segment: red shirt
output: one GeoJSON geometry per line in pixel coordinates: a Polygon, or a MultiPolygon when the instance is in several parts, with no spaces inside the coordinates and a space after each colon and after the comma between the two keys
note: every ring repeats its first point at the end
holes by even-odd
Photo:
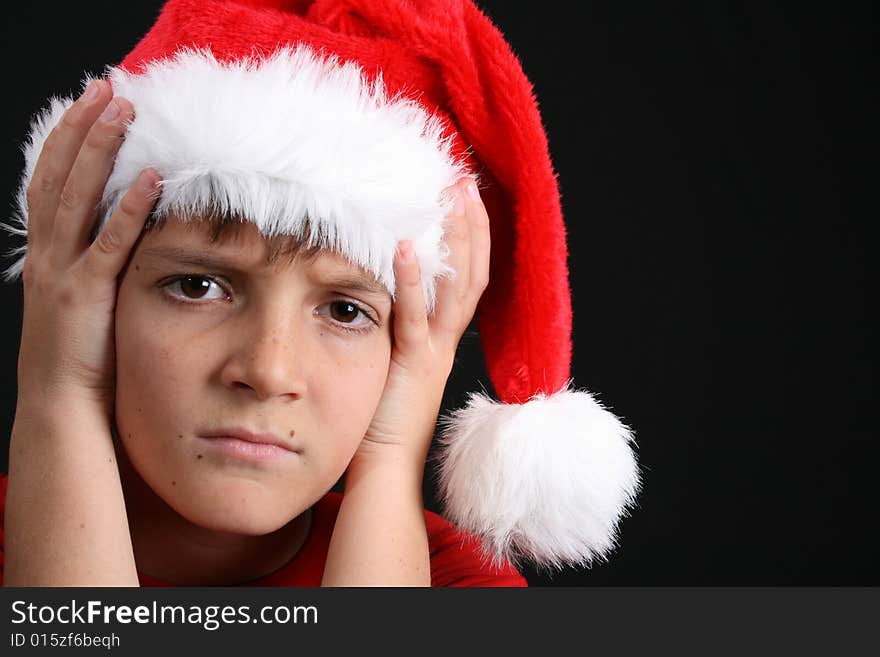
{"type": "MultiPolygon", "coordinates": [[[[484,566],[476,540],[433,512],[424,510],[429,544],[432,587],[465,587],[469,586],[500,587],[527,587],[526,579],[509,565],[494,570],[484,566]]],[[[343,494],[329,492],[313,506],[311,526],[305,542],[293,559],[280,569],[243,585],[263,587],[316,587],[320,586],[330,541],[343,494]]],[[[8,477],[0,472],[0,586],[3,582],[3,536],[8,477]]],[[[138,574],[141,586],[173,586],[150,576],[138,574]]]]}

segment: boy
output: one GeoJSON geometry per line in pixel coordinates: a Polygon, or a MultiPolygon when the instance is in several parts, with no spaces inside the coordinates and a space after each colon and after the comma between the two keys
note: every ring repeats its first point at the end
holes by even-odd
{"type": "Polygon", "coordinates": [[[410,2],[202,3],[169,1],[152,30],[107,82],[95,80],[72,108],[57,103],[34,128],[21,215],[29,251],[23,267],[25,310],[6,522],[6,584],[262,584],[276,572],[290,573],[309,554],[324,585],[353,584],[524,583],[506,560],[526,557],[542,565],[589,562],[611,550],[618,519],[635,497],[639,479],[627,428],[585,393],[566,389],[571,327],[563,228],[545,140],[528,84],[499,34],[469,2],[424,2],[415,15],[410,2]],[[489,372],[504,405],[477,396],[449,421],[442,440],[441,489],[450,516],[466,533],[460,534],[421,509],[421,476],[456,346],[478,303],[489,372]],[[334,523],[325,493],[345,470],[345,488],[334,523]],[[489,216],[503,256],[493,256],[493,285],[489,287],[489,216]],[[488,183],[485,210],[472,178],[478,165],[488,183]],[[315,530],[333,524],[328,544],[313,549],[315,530]],[[468,533],[481,537],[485,565],[469,542],[468,533]],[[92,208],[100,206],[100,230],[92,241],[92,208]],[[140,237],[150,212],[159,220],[140,237]]]}

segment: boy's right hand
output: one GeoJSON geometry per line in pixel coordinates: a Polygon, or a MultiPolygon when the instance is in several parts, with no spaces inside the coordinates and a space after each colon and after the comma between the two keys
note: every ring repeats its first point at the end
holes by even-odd
{"type": "Polygon", "coordinates": [[[28,215],[28,250],[22,274],[24,298],[22,334],[18,367],[19,407],[38,408],[50,401],[96,402],[109,416],[113,409],[115,368],[114,319],[118,276],[124,267],[158,195],[159,174],[149,168],[143,171],[94,241],[89,243],[99,203],[133,110],[132,103],[122,98],[113,98],[109,82],[94,79],[83,95],[69,107],[45,141],[27,191],[28,215]]]}

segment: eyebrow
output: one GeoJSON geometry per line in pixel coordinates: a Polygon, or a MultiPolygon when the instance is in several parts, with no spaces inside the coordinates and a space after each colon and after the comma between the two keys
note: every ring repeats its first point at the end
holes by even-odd
{"type": "MultiPolygon", "coordinates": [[[[226,258],[213,253],[209,254],[196,252],[184,248],[168,246],[169,247],[146,247],[140,252],[145,255],[159,258],[184,265],[199,267],[206,269],[225,269],[238,272],[243,272],[242,268],[234,259],[226,258]]],[[[389,298],[391,296],[382,284],[367,276],[361,276],[344,273],[344,274],[321,276],[321,284],[330,287],[335,287],[367,293],[389,298]]]]}
{"type": "Polygon", "coordinates": [[[388,291],[380,284],[368,278],[346,274],[342,274],[337,276],[332,275],[327,277],[322,277],[322,282],[325,286],[358,291],[375,295],[385,298],[390,298],[388,291]]]}
{"type": "Polygon", "coordinates": [[[172,261],[179,264],[197,266],[208,268],[216,267],[220,267],[237,270],[241,269],[233,259],[229,259],[213,254],[205,254],[178,247],[167,246],[169,247],[146,247],[142,249],[141,253],[145,255],[172,261]]]}

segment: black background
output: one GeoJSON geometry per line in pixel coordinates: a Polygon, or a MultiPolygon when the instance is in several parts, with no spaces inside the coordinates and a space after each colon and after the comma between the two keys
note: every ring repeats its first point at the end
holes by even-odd
{"type": "MultiPolygon", "coordinates": [[[[645,484],[639,508],[621,524],[621,546],[607,564],[549,575],[525,570],[531,585],[878,585],[875,491],[874,364],[868,348],[875,329],[869,318],[869,225],[875,221],[876,145],[868,127],[876,121],[875,18],[871,3],[681,2],[514,3],[498,1],[478,3],[505,33],[536,88],[559,178],[569,236],[571,280],[575,315],[573,374],[576,385],[594,392],[636,431],[645,484]]],[[[11,203],[23,163],[19,149],[31,116],[52,94],[77,94],[84,71],[96,74],[122,59],[153,22],[161,2],[19,3],[5,12],[1,47],[6,63],[2,193],[11,203]]],[[[22,299],[19,284],[2,286],[4,345],[0,353],[0,434],[8,436],[14,416],[22,299]]],[[[450,381],[445,400],[450,408],[459,405],[478,377],[488,386],[475,335],[464,337],[460,368],[450,381]]]]}

